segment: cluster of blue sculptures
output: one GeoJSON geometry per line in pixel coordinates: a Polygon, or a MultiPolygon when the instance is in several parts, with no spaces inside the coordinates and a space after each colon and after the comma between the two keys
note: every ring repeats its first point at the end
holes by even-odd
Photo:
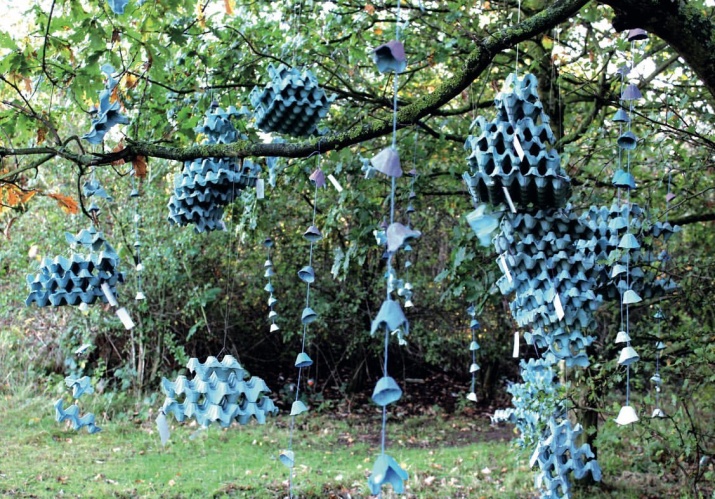
{"type": "Polygon", "coordinates": [[[92,110],[91,128],[89,132],[81,137],[92,144],[100,144],[103,140],[106,133],[114,126],[118,124],[125,124],[129,123],[129,119],[120,113],[121,103],[117,100],[112,101],[111,97],[114,89],[119,82],[113,78],[114,68],[109,65],[105,65],[100,68],[106,76],[105,90],[102,91],[99,96],[99,107],[92,110]]]}
{"type": "MultiPolygon", "coordinates": [[[[181,225],[194,224],[196,232],[210,231],[225,228],[222,220],[225,206],[233,202],[244,188],[255,186],[260,168],[249,160],[240,161],[234,158],[214,158],[208,157],[185,162],[184,167],[174,180],[174,192],[169,201],[169,221],[181,225]]],[[[214,102],[201,125],[194,130],[204,137],[203,144],[227,144],[237,141],[241,136],[231,122],[231,118],[242,114],[233,107],[223,110],[214,102]]]]}
{"type": "Polygon", "coordinates": [[[214,357],[210,357],[202,364],[195,357],[189,360],[187,367],[194,375],[191,379],[180,374],[173,382],[163,377],[161,386],[166,398],[161,410],[166,414],[173,414],[177,421],[182,422],[188,418],[194,418],[201,427],[207,427],[213,422],[218,422],[223,427],[229,427],[234,420],[245,426],[254,417],[259,424],[265,424],[266,416],[278,412],[270,397],[266,396],[270,391],[263,379],[253,376],[246,382],[247,373],[233,356],[227,355],[220,362],[214,357]]]}

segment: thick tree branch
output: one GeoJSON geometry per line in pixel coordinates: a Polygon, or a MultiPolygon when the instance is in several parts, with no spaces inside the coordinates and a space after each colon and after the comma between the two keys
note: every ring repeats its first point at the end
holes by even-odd
{"type": "Polygon", "coordinates": [[[684,1],[662,0],[602,0],[603,3],[613,8],[615,15],[613,26],[618,31],[635,28],[641,28],[656,35],[670,45],[694,71],[703,82],[711,95],[715,96],[715,35],[715,24],[696,6],[684,1]]]}
{"type": "MultiPolygon", "coordinates": [[[[83,166],[104,165],[120,159],[128,160],[138,155],[180,161],[191,160],[200,157],[263,157],[267,156],[282,157],[306,157],[319,150],[323,152],[340,149],[389,134],[392,128],[391,120],[374,120],[347,132],[339,132],[297,143],[275,143],[269,144],[241,141],[226,145],[203,145],[187,147],[171,147],[127,139],[128,146],[120,152],[103,154],[75,154],[59,148],[49,152],[83,166]]],[[[520,42],[552,28],[567,19],[588,3],[588,0],[558,0],[544,10],[514,26],[505,28],[482,40],[464,60],[461,66],[433,92],[423,96],[400,110],[397,119],[399,128],[409,127],[417,123],[423,118],[434,113],[465,90],[485,70],[496,55],[520,42]]],[[[47,148],[34,152],[0,147],[0,156],[31,154],[49,154],[47,148]]]]}

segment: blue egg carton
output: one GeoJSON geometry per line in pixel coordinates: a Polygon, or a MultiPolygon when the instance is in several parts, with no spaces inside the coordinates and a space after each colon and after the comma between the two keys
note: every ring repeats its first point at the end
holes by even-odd
{"type": "Polygon", "coordinates": [[[316,133],[318,122],[328,114],[332,102],[336,99],[336,95],[329,95],[320,87],[316,77],[311,71],[294,68],[290,68],[283,64],[276,66],[269,64],[268,69],[270,81],[263,87],[254,87],[249,96],[250,102],[253,108],[256,127],[265,132],[275,132],[297,137],[309,136],[316,133]]]}

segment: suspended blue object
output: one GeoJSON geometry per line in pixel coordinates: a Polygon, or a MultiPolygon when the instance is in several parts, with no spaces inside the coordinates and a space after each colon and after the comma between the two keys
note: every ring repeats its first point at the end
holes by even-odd
{"type": "Polygon", "coordinates": [[[618,365],[628,366],[638,361],[640,357],[635,350],[635,349],[630,346],[625,346],[621,351],[618,361],[618,365]]]}
{"type": "Polygon", "coordinates": [[[631,233],[625,233],[622,237],[619,243],[618,247],[622,249],[632,250],[641,248],[635,236],[631,233]]]}
{"type": "Polygon", "coordinates": [[[297,137],[302,137],[316,134],[318,122],[328,114],[332,102],[336,99],[336,95],[327,95],[320,86],[314,74],[308,70],[301,70],[281,64],[276,67],[269,63],[268,70],[270,81],[262,88],[255,86],[249,95],[249,99],[254,110],[256,127],[265,132],[276,132],[297,137]]]}
{"type": "Polygon", "coordinates": [[[279,455],[279,459],[283,465],[289,468],[293,468],[295,461],[295,453],[291,450],[282,450],[279,455]]]}
{"type": "Polygon", "coordinates": [[[615,421],[618,425],[623,426],[637,422],[639,419],[635,410],[632,406],[626,405],[627,406],[622,406],[617,417],[615,421]]]}
{"type": "Polygon", "coordinates": [[[401,168],[400,160],[398,152],[393,147],[389,147],[384,149],[370,160],[371,167],[375,170],[391,178],[398,178],[402,176],[403,172],[401,168]]]}
{"type": "Polygon", "coordinates": [[[612,119],[613,122],[622,123],[626,123],[630,122],[630,118],[627,112],[623,108],[619,108],[612,119]]]}
{"type": "Polygon", "coordinates": [[[105,134],[113,127],[118,124],[129,124],[129,119],[120,113],[121,107],[119,101],[111,102],[111,95],[118,82],[112,76],[114,69],[111,65],[103,65],[100,70],[107,76],[107,82],[104,90],[100,93],[99,100],[99,108],[94,110],[94,116],[91,122],[91,131],[81,137],[94,145],[100,144],[104,138],[105,134]]]}
{"type": "Polygon", "coordinates": [[[631,173],[622,170],[618,170],[614,175],[612,181],[613,185],[619,188],[634,189],[636,188],[635,177],[631,173]]]}
{"type": "Polygon", "coordinates": [[[309,284],[313,283],[315,279],[315,274],[314,270],[312,266],[305,266],[298,271],[298,275],[301,280],[302,281],[309,284]]]}
{"type": "Polygon", "coordinates": [[[384,323],[391,332],[399,328],[403,328],[405,330],[405,334],[409,334],[409,324],[398,301],[387,299],[382,304],[379,312],[376,318],[372,321],[371,328],[371,335],[374,335],[375,333],[384,323]]]}
{"type": "Polygon", "coordinates": [[[91,385],[91,380],[88,375],[78,379],[76,379],[69,376],[65,378],[65,384],[70,388],[72,388],[72,396],[74,399],[78,399],[84,394],[90,394],[94,393],[94,389],[91,385]]]}
{"type": "Polygon", "coordinates": [[[377,67],[379,72],[383,74],[391,72],[399,74],[405,71],[407,65],[404,47],[403,43],[399,41],[393,40],[374,49],[373,54],[373,60],[377,67]]]}
{"type": "Polygon", "coordinates": [[[387,245],[387,251],[393,253],[405,245],[410,241],[420,237],[422,232],[413,229],[398,222],[394,222],[388,226],[386,231],[387,245]]]}
{"type": "Polygon", "coordinates": [[[630,131],[626,131],[617,139],[617,143],[620,148],[627,150],[634,150],[637,145],[637,138],[634,133],[630,131]]]}
{"type": "Polygon", "coordinates": [[[372,396],[372,400],[379,406],[383,407],[395,402],[400,399],[402,395],[402,391],[394,379],[389,376],[384,376],[377,381],[372,396]]]}
{"type": "MultiPolygon", "coordinates": [[[[184,226],[193,223],[195,232],[226,230],[222,220],[225,206],[233,203],[245,188],[255,186],[260,170],[258,165],[245,158],[242,162],[234,158],[198,158],[191,161],[186,161],[181,172],[174,177],[174,191],[169,201],[169,222],[184,226]]],[[[207,112],[201,125],[195,128],[196,133],[206,137],[202,143],[207,145],[232,143],[248,137],[238,132],[230,119],[246,114],[231,106],[225,111],[214,101],[207,112]]]]}
{"type": "Polygon", "coordinates": [[[130,0],[107,0],[108,5],[114,13],[120,15],[124,14],[127,5],[130,0]]]}
{"type": "Polygon", "coordinates": [[[312,359],[309,357],[307,353],[303,352],[302,352],[297,355],[297,357],[295,363],[295,367],[300,368],[305,368],[310,367],[313,363],[312,359]]]}
{"type": "Polygon", "coordinates": [[[70,421],[73,430],[77,431],[85,427],[90,435],[101,431],[101,428],[95,425],[95,415],[91,413],[88,413],[83,416],[79,416],[80,411],[78,406],[73,404],[65,409],[63,407],[63,400],[59,399],[55,404],[55,418],[57,422],[70,421]]]}
{"type": "Polygon", "coordinates": [[[318,318],[318,314],[311,308],[309,307],[305,307],[302,313],[301,320],[302,324],[309,324],[313,322],[318,318]]]}
{"type": "Polygon", "coordinates": [[[308,411],[308,409],[305,404],[301,401],[297,400],[292,403],[292,405],[290,413],[291,416],[296,416],[308,411]]]}
{"type": "Polygon", "coordinates": [[[304,232],[303,237],[310,242],[313,243],[320,241],[323,237],[323,236],[319,229],[315,226],[312,225],[304,232]]]}
{"type": "Polygon", "coordinates": [[[621,100],[628,101],[638,100],[643,97],[640,91],[636,85],[632,83],[628,84],[621,97],[621,100]]]}
{"type": "Polygon", "coordinates": [[[369,489],[373,495],[380,495],[383,484],[391,484],[395,493],[400,494],[404,493],[404,481],[408,480],[409,474],[399,466],[399,464],[390,456],[386,454],[381,454],[377,459],[373,467],[372,472],[368,480],[369,489]]]}
{"type": "Polygon", "coordinates": [[[499,219],[486,213],[487,205],[485,204],[480,204],[475,210],[466,215],[466,218],[468,223],[478,238],[480,245],[486,247],[491,244],[492,233],[499,227],[499,219]]]}

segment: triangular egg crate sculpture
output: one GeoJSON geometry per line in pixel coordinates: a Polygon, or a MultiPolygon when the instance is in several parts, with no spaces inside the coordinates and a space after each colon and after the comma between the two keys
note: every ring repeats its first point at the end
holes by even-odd
{"type": "Polygon", "coordinates": [[[58,256],[53,259],[44,258],[41,263],[39,274],[27,276],[27,282],[31,292],[26,300],[26,306],[35,303],[39,306],[54,306],[92,304],[98,299],[107,302],[107,295],[116,296],[116,285],[125,281],[124,273],[118,271],[119,257],[115,250],[104,238],[103,234],[93,227],[81,231],[75,236],[67,233],[66,238],[70,245],[84,247],[90,252],[86,254],[73,253],[70,258],[58,256]]]}
{"type": "MultiPolygon", "coordinates": [[[[235,158],[216,158],[208,157],[185,162],[183,169],[174,179],[174,192],[169,201],[169,221],[182,226],[194,223],[196,232],[200,232],[224,229],[223,217],[224,207],[233,202],[244,188],[255,186],[261,168],[246,158],[242,162],[235,158]]],[[[225,111],[214,102],[206,115],[203,124],[194,130],[205,138],[201,144],[207,145],[232,143],[243,138],[231,122],[231,118],[243,114],[231,106],[225,111]]]]}
{"type": "MultiPolygon", "coordinates": [[[[86,428],[89,434],[93,434],[102,431],[100,427],[96,426],[95,421],[95,415],[87,412],[84,416],[80,416],[80,407],[75,403],[64,409],[64,400],[60,398],[54,405],[56,421],[60,423],[65,421],[69,421],[73,430],[77,431],[82,428],[86,428]]],[[[73,399],[78,400],[83,394],[91,394],[95,391],[91,385],[91,379],[87,376],[77,379],[70,377],[65,377],[65,384],[72,389],[72,395],[73,399]]]]}
{"type": "Polygon", "coordinates": [[[182,422],[189,418],[194,418],[200,426],[207,427],[213,422],[218,422],[223,427],[229,427],[234,420],[244,426],[254,417],[259,424],[265,424],[266,416],[278,413],[273,401],[267,396],[270,391],[263,379],[255,376],[246,381],[247,373],[233,356],[226,355],[221,362],[211,356],[202,364],[195,357],[189,360],[187,368],[195,375],[190,379],[180,374],[174,382],[162,377],[161,387],[166,397],[162,410],[165,414],[173,414],[177,421],[182,422]]]}
{"type": "Polygon", "coordinates": [[[118,99],[113,99],[114,90],[119,82],[111,76],[115,71],[111,65],[102,65],[101,70],[106,76],[105,88],[99,95],[99,108],[93,108],[90,113],[92,117],[90,131],[81,137],[92,144],[101,144],[107,132],[113,127],[118,124],[129,124],[129,119],[121,113],[121,103],[118,99]]]}
{"type": "Polygon", "coordinates": [[[277,132],[296,137],[308,136],[316,133],[318,122],[326,116],[332,103],[337,95],[327,95],[320,86],[314,74],[308,70],[301,70],[281,64],[276,67],[269,63],[268,70],[270,80],[263,88],[254,87],[249,96],[254,112],[256,127],[265,132],[277,132]]]}
{"type": "Polygon", "coordinates": [[[545,114],[537,93],[537,79],[529,73],[521,79],[512,73],[507,79],[502,90],[494,100],[498,115],[490,122],[480,115],[472,124],[481,133],[467,137],[465,148],[469,153],[467,160],[471,171],[466,177],[481,199],[495,205],[512,202],[517,207],[557,207],[564,206],[571,194],[570,179],[561,168],[559,154],[552,147],[554,136],[549,124],[549,117],[545,114]]]}

